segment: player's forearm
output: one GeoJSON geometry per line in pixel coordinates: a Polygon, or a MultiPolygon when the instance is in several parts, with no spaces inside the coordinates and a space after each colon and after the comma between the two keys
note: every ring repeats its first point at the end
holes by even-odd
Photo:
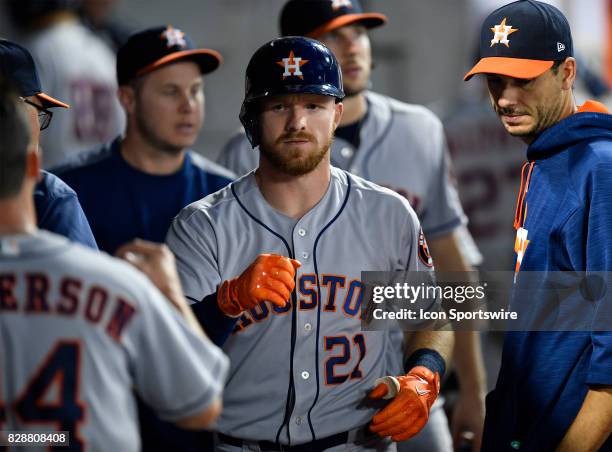
{"type": "Polygon", "coordinates": [[[558,447],[556,452],[597,451],[612,433],[612,386],[603,387],[593,388],[589,390],[580,410],[558,447]]]}
{"type": "Polygon", "coordinates": [[[482,394],[486,391],[486,377],[482,355],[479,332],[475,331],[457,331],[455,334],[455,340],[453,354],[453,363],[456,370],[460,386],[460,390],[465,393],[482,394]]]}
{"type": "MultiPolygon", "coordinates": [[[[456,331],[455,336],[453,355],[453,361],[460,384],[460,389],[466,393],[483,394],[486,390],[486,379],[479,335],[478,331],[456,331]]],[[[458,238],[454,232],[445,236],[431,240],[429,246],[437,272],[465,272],[466,284],[472,282],[477,273],[464,258],[459,245],[458,238]]]]}
{"type": "Polygon", "coordinates": [[[451,331],[418,331],[410,336],[410,341],[405,343],[405,356],[408,361],[413,354],[413,353],[421,349],[428,349],[433,350],[441,356],[447,368],[449,366],[453,348],[454,340],[454,333],[451,331]]]}

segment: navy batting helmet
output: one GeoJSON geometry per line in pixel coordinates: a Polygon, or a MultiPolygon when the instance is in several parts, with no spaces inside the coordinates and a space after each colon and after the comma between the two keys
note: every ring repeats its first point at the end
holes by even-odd
{"type": "Polygon", "coordinates": [[[338,62],[330,50],[320,42],[309,38],[291,36],[272,40],[258,49],[252,57],[247,67],[245,81],[245,96],[239,117],[245,129],[248,138],[252,146],[256,147],[259,143],[259,130],[257,104],[257,100],[274,95],[307,93],[335,97],[339,102],[344,96],[341,71],[338,62]]]}

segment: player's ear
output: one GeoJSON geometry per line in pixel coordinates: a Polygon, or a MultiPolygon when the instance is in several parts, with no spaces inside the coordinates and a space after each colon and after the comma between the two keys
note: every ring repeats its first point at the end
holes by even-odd
{"type": "Polygon", "coordinates": [[[36,146],[31,145],[28,149],[26,159],[26,178],[31,179],[38,180],[39,178],[41,166],[41,159],[40,154],[36,146]]]}
{"type": "Polygon", "coordinates": [[[133,86],[129,85],[120,85],[117,91],[117,95],[120,103],[128,115],[134,113],[136,102],[136,90],[133,86]]]}
{"type": "Polygon", "coordinates": [[[569,57],[559,66],[559,71],[562,78],[562,88],[565,90],[570,90],[574,83],[576,76],[576,61],[573,57],[569,57]]]}
{"type": "Polygon", "coordinates": [[[343,111],[343,103],[341,102],[336,102],[334,108],[335,108],[334,117],[334,131],[338,126],[342,117],[343,111]]]}

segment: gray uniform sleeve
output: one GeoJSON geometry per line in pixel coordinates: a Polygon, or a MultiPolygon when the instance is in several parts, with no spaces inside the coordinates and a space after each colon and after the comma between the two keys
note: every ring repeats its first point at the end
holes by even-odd
{"type": "Polygon", "coordinates": [[[137,317],[137,322],[129,331],[129,342],[133,345],[130,349],[136,391],[154,410],[160,418],[170,421],[176,421],[200,413],[221,396],[229,364],[229,360],[219,348],[206,338],[201,338],[192,330],[157,289],[148,283],[137,317]]]}
{"type": "Polygon", "coordinates": [[[166,243],[175,255],[177,268],[183,289],[185,294],[191,302],[197,302],[216,291],[221,282],[218,260],[218,253],[215,232],[205,213],[201,211],[191,212],[187,208],[178,215],[173,221],[166,237],[166,243]]]}
{"type": "Polygon", "coordinates": [[[427,209],[421,216],[423,229],[428,238],[445,235],[468,222],[462,208],[457,190],[453,182],[450,168],[451,163],[442,124],[436,117],[435,125],[431,132],[434,139],[433,146],[436,148],[432,155],[440,156],[438,160],[438,166],[429,183],[427,209]]]}
{"type": "Polygon", "coordinates": [[[233,136],[226,144],[222,150],[218,158],[218,163],[234,172],[237,176],[241,176],[251,171],[257,167],[259,162],[259,152],[257,148],[253,150],[243,130],[233,136]]]}

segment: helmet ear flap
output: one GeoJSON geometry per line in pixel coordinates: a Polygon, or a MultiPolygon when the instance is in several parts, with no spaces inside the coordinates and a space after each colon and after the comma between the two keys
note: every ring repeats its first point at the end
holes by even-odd
{"type": "Polygon", "coordinates": [[[247,137],[253,149],[259,145],[260,141],[260,135],[259,122],[257,113],[251,104],[251,102],[243,102],[239,116],[240,121],[244,128],[247,137]]]}

